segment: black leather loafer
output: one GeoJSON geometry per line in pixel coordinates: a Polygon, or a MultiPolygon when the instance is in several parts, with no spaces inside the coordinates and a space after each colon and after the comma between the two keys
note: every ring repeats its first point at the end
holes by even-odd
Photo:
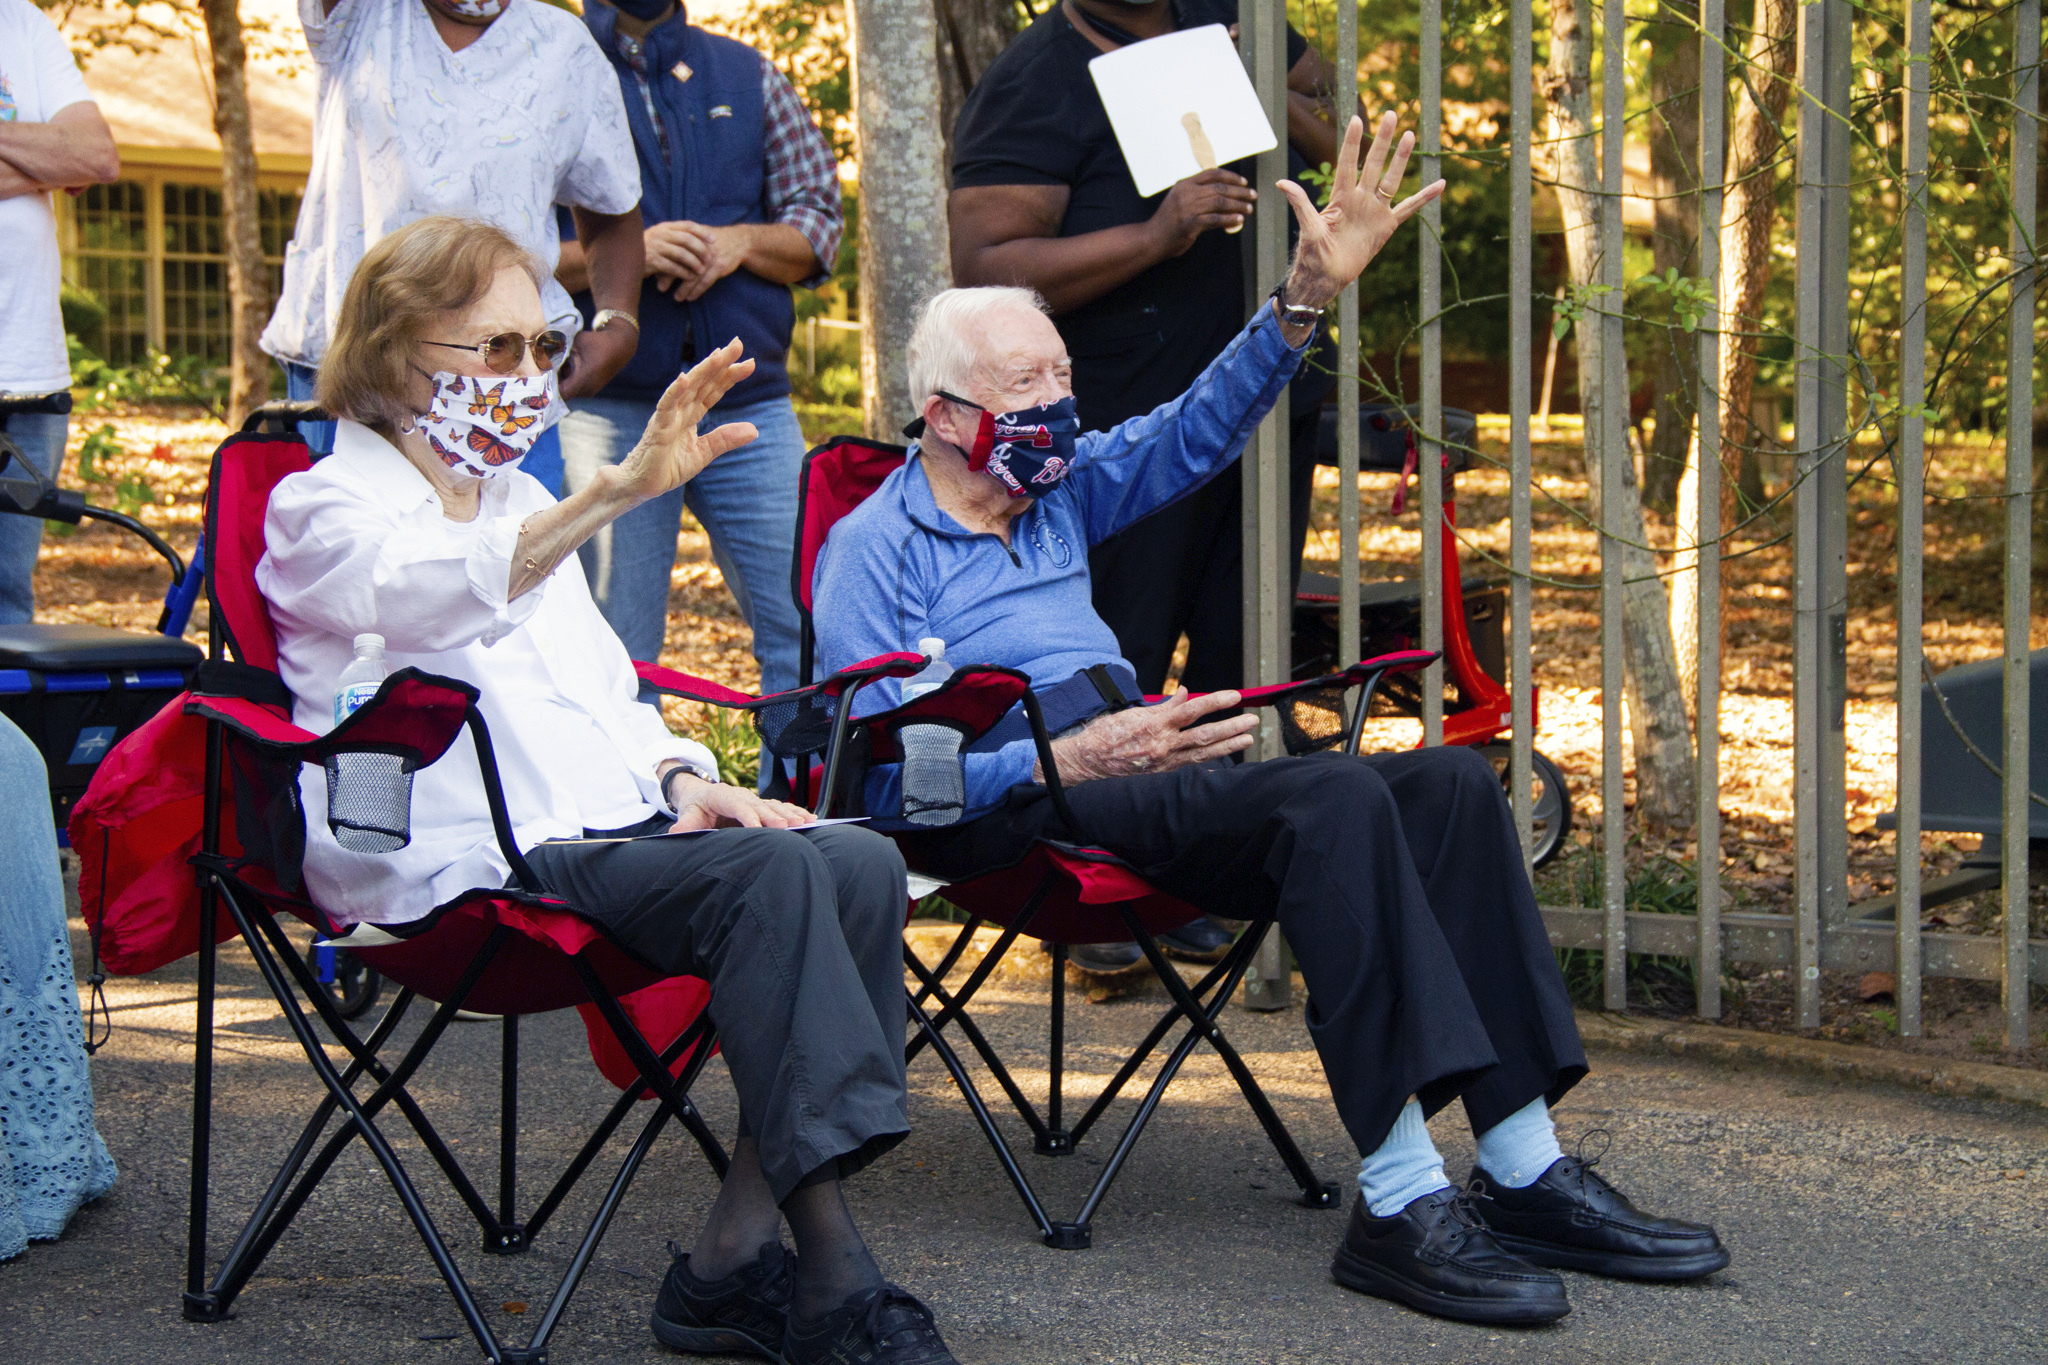
{"type": "Polygon", "coordinates": [[[715,1281],[698,1280],[688,1269],[688,1257],[672,1245],[673,1263],[658,1296],[651,1323],[656,1340],[675,1350],[700,1354],[755,1354],[779,1362],[793,1286],[791,1255],[779,1244],[769,1243],[755,1262],[715,1281]]]}
{"type": "Polygon", "coordinates": [[[816,1323],[790,1322],[783,1344],[783,1365],[959,1365],[941,1338],[929,1308],[897,1286],[890,1284],[851,1299],[816,1323]]]}
{"type": "Polygon", "coordinates": [[[1560,1277],[1507,1253],[1471,1211],[1469,1194],[1449,1188],[1414,1200],[1395,1216],[1374,1217],[1360,1198],[1332,1268],[1338,1284],[1442,1317],[1487,1324],[1540,1324],[1564,1317],[1571,1309],[1560,1277]]]}
{"type": "Polygon", "coordinates": [[[1479,1168],[1472,1175],[1484,1188],[1474,1201],[1475,1211],[1503,1247],[1533,1264],[1620,1278],[1663,1281],[1690,1280],[1718,1271],[1730,1264],[1730,1255],[1711,1226],[1645,1214],[1593,1169],[1594,1162],[1567,1155],[1552,1164],[1533,1184],[1520,1189],[1504,1187],[1479,1168]]]}

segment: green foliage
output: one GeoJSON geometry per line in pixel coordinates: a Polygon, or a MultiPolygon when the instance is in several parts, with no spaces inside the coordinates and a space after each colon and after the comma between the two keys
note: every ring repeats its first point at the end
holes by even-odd
{"type": "Polygon", "coordinates": [[[940,894],[934,893],[917,902],[913,910],[913,916],[917,918],[964,924],[972,917],[967,912],[954,905],[940,894]]]}
{"type": "Polygon", "coordinates": [[[198,356],[175,356],[150,348],[143,364],[113,367],[87,348],[75,334],[67,338],[76,411],[93,413],[119,404],[182,404],[202,406],[218,417],[225,413],[228,382],[227,370],[198,356]]]}
{"type": "Polygon", "coordinates": [[[67,337],[77,338],[87,349],[97,352],[104,351],[104,331],[108,313],[104,304],[90,291],[68,281],[60,283],[59,301],[63,324],[67,337]]]}
{"type": "MultiPolygon", "coordinates": [[[[73,469],[73,477],[83,488],[89,502],[114,509],[132,517],[137,516],[143,507],[157,502],[157,493],[142,473],[116,467],[126,462],[130,453],[118,440],[116,429],[111,423],[104,423],[85,436],[73,469]]],[[[48,522],[45,529],[61,537],[75,534],[78,528],[72,524],[48,522]]],[[[168,449],[159,445],[151,452],[153,456],[168,457],[168,449]]]]}
{"type": "MultiPolygon", "coordinates": [[[[1703,319],[1711,309],[1711,287],[1705,279],[1682,276],[1675,267],[1668,267],[1663,275],[1649,274],[1637,282],[1641,291],[1663,295],[1668,301],[1673,318],[1688,333],[1695,332],[1703,319]]],[[[1564,333],[1560,328],[1556,334],[1561,337],[1564,333]]]]}
{"type": "Polygon", "coordinates": [[[695,722],[687,727],[689,735],[710,750],[718,762],[721,780],[732,785],[753,788],[758,782],[760,738],[744,713],[723,707],[705,705],[696,708],[695,722]]]}
{"type": "Polygon", "coordinates": [[[1553,335],[1561,339],[1582,321],[1587,310],[1597,299],[1613,291],[1612,286],[1594,284],[1590,285],[1571,285],[1552,303],[1553,321],[1553,335]]]}
{"type": "MultiPolygon", "coordinates": [[[[1698,914],[1698,878],[1696,866],[1659,855],[1628,870],[1624,898],[1627,912],[1684,915],[1698,914]]],[[[1695,964],[1692,958],[1632,953],[1627,955],[1626,976],[1631,1003],[1669,1012],[1686,1012],[1694,1006],[1695,964]]],[[[1541,877],[1542,899],[1580,906],[1599,906],[1604,898],[1604,870],[1601,858],[1583,852],[1547,870],[1541,877]]],[[[1605,1007],[1604,951],[1597,949],[1557,949],[1559,965],[1574,1004],[1589,1008],[1605,1007]]]]}
{"type": "Polygon", "coordinates": [[[763,53],[787,76],[842,162],[851,161],[857,153],[851,103],[852,85],[850,38],[844,0],[762,0],[732,15],[706,16],[698,20],[705,28],[731,36],[763,53]]]}

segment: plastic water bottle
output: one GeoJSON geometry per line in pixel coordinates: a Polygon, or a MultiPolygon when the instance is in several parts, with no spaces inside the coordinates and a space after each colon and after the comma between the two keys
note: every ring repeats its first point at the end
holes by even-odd
{"type": "MultiPolygon", "coordinates": [[[[347,851],[384,854],[409,844],[411,778],[400,756],[376,753],[342,753],[326,759],[329,824],[338,844],[347,851]]],[[[337,725],[375,696],[389,673],[382,635],[366,632],[353,637],[354,657],[338,677],[334,701],[334,715],[337,725]]]]}
{"type": "Polygon", "coordinates": [[[386,642],[380,634],[365,633],[354,636],[353,643],[354,657],[339,676],[334,701],[334,718],[337,726],[374,696],[389,673],[384,651],[386,642]]]}
{"type": "MultiPolygon", "coordinates": [[[[903,753],[902,784],[902,817],[915,825],[943,826],[958,822],[964,808],[964,776],[960,755],[961,734],[949,726],[938,724],[906,724],[898,733],[903,753]]],[[[939,688],[952,676],[953,668],[945,659],[945,642],[938,638],[920,639],[918,648],[928,661],[925,667],[903,683],[903,696],[906,703],[939,688]]]]}

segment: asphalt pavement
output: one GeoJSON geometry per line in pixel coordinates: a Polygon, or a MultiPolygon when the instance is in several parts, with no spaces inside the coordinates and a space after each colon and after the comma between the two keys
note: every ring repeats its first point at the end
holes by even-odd
{"type": "MultiPolygon", "coordinates": [[[[1441,1362],[2048,1362],[2048,1116],[2033,1108],[1606,1051],[1557,1113],[1564,1137],[1609,1148],[1600,1168],[1647,1208],[1714,1221],[1735,1253],[1732,1268],[1697,1285],[1655,1288],[1567,1275],[1574,1313],[1544,1330],[1481,1329],[1442,1322],[1335,1287],[1327,1271],[1348,1212],[1306,1210],[1215,1055],[1199,1048],[1095,1220],[1094,1248],[1070,1253],[1042,1247],[946,1076],[927,1055],[911,1069],[913,1136],[849,1186],[850,1203],[890,1276],[927,1300],[964,1365],[1052,1362],[1441,1362]]],[[[115,1034],[93,1064],[100,1128],[121,1168],[116,1190],[79,1214],[64,1237],[0,1266],[0,1362],[277,1362],[473,1362],[479,1355],[386,1182],[358,1146],[348,1152],[220,1325],[182,1321],[193,980],[189,962],[147,978],[109,982],[115,1034]]],[[[303,1060],[239,946],[225,953],[210,1253],[219,1258],[318,1094],[303,1060]]],[[[713,1191],[695,1147],[666,1134],[624,1204],[550,1348],[555,1365],[672,1361],[645,1325],[672,1237],[688,1240],[713,1191]]],[[[525,1023],[521,1200],[531,1204],[614,1093],[589,1064],[581,1020],[573,1011],[525,1023]]],[[[602,1186],[590,1181],[525,1256],[483,1257],[474,1226],[401,1124],[387,1125],[496,1326],[516,1338],[537,1316],[602,1186]]],[[[1224,1023],[1324,1178],[1348,1181],[1355,1166],[1297,1011],[1259,1016],[1231,1007],[1224,1023]]],[[[487,1189],[495,1189],[498,1027],[458,1025],[414,1088],[487,1189]]],[[[1069,1095],[1091,1093],[1158,1012],[1162,997],[1072,1004],[1069,1095]]],[[[1011,982],[982,1015],[998,1045],[1025,1058],[1019,1081],[1043,1092],[1044,994],[1011,982]]],[[[1132,1104],[1124,1100],[1074,1157],[1022,1159],[1060,1217],[1073,1211],[1132,1104]]],[[[1455,1106],[1432,1125],[1456,1179],[1469,1167],[1472,1143],[1455,1106]]],[[[696,1092],[715,1129],[730,1133],[735,1109],[717,1062],[696,1092]]]]}

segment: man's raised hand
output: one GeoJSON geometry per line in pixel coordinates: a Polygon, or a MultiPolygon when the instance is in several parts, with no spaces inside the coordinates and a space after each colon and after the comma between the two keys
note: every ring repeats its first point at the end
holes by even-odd
{"type": "MultiPolygon", "coordinates": [[[[1052,748],[1060,779],[1065,786],[1100,778],[1163,772],[1240,752],[1250,746],[1259,720],[1248,714],[1201,724],[1202,717],[1239,706],[1242,696],[1231,689],[1193,697],[1183,690],[1158,705],[1130,708],[1098,717],[1077,733],[1054,742],[1052,748]]],[[[1044,782],[1044,775],[1034,767],[1034,781],[1044,782]]]]}
{"type": "Polygon", "coordinates": [[[662,396],[638,444],[618,467],[620,486],[639,501],[658,497],[694,478],[711,460],[756,438],[758,429],[748,423],[728,423],[701,435],[697,429],[704,416],[731,388],[753,373],[754,361],[741,358],[742,345],[736,338],[678,377],[662,396]]]}
{"type": "Polygon", "coordinates": [[[1441,178],[1396,204],[1392,197],[1400,187],[1415,140],[1412,132],[1402,134],[1395,145],[1396,116],[1391,111],[1382,115],[1361,168],[1358,156],[1365,132],[1361,118],[1351,118],[1333,172],[1333,185],[1329,204],[1319,212],[1304,189],[1293,181],[1278,181],[1278,188],[1287,196],[1300,226],[1298,246],[1285,291],[1288,303],[1321,308],[1362,273],[1402,223],[1446,189],[1441,178]]]}

